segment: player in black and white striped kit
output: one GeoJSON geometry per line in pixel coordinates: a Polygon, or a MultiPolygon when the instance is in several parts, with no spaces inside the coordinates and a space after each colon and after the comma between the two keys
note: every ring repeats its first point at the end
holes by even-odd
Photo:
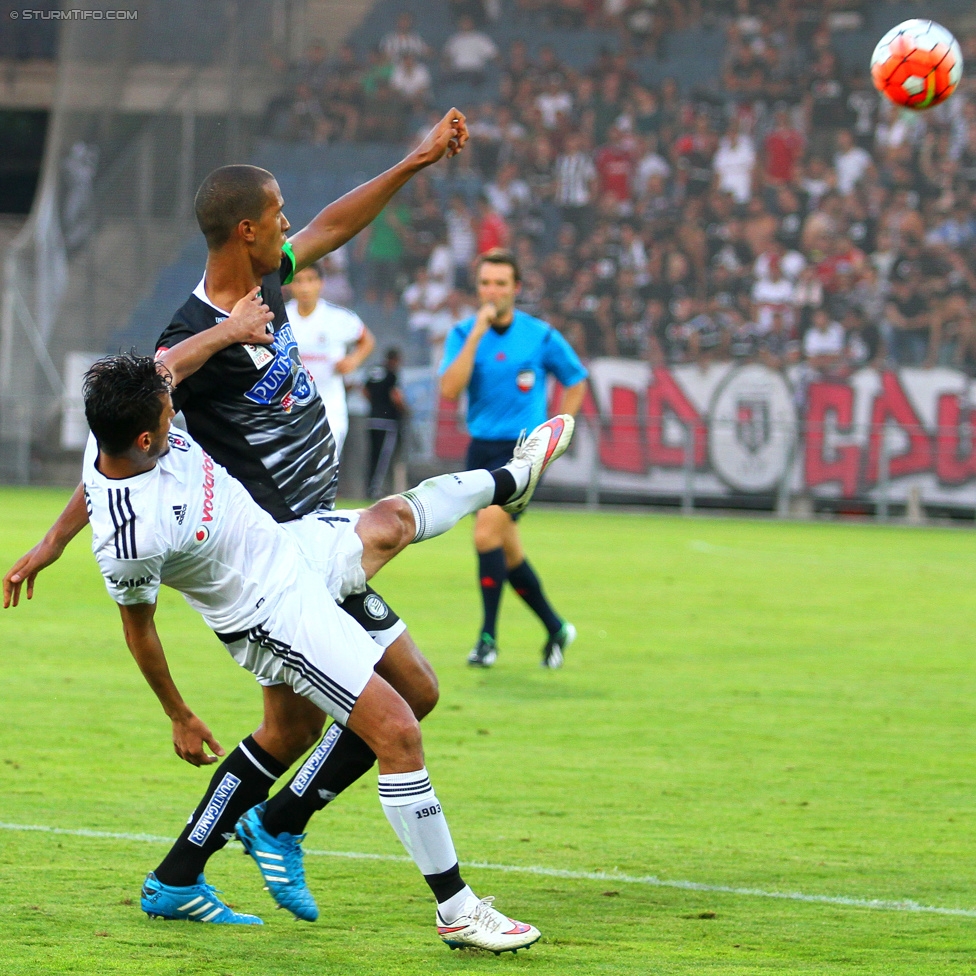
{"type": "MultiPolygon", "coordinates": [[[[149,357],[123,355],[97,362],[85,377],[85,410],[92,433],[84,461],[83,490],[93,534],[92,547],[110,595],[119,604],[127,646],[173,724],[174,743],[182,757],[199,764],[212,760],[203,746],[222,751],[207,727],[186,704],[171,677],[154,621],[160,585],[176,588],[215,632],[237,662],[268,684],[283,683],[360,737],[379,758],[379,794],[386,817],[428,882],[437,901],[437,933],[450,945],[513,952],[538,940],[538,929],[504,917],[463,882],[447,823],[425,768],[419,726],[407,702],[373,669],[384,651],[333,601],[355,590],[406,546],[445,533],[463,517],[493,503],[515,510],[527,504],[545,468],[564,451],[572,436],[572,418],[560,417],[541,425],[516,451],[512,461],[495,471],[479,470],[440,476],[362,511],[335,517],[312,512],[300,521],[315,524],[330,520],[327,578],[305,557],[300,534],[289,531],[250,499],[245,489],[187,435],[170,431],[173,412],[169,374],[149,357]]],[[[271,783],[286,770],[257,734],[247,737],[218,768],[208,791],[169,854],[144,883],[140,905],[149,916],[237,924],[261,924],[258,918],[233,912],[204,880],[203,867],[241,816],[267,796],[271,783]],[[163,882],[175,861],[193,860],[197,873],[190,883],[163,882]]],[[[296,866],[286,858],[277,860],[276,870],[288,873],[296,866]]],[[[263,849],[254,856],[274,858],[263,849]]]]}

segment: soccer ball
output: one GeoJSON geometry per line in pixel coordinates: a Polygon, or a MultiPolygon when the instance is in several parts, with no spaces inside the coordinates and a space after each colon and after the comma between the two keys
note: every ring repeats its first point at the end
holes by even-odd
{"type": "Polygon", "coordinates": [[[939,24],[929,20],[911,19],[900,24],[886,33],[878,43],[871,58],[871,75],[875,87],[897,105],[914,110],[924,110],[939,104],[947,99],[957,87],[962,76],[963,60],[959,45],[951,33],[939,24]]]}

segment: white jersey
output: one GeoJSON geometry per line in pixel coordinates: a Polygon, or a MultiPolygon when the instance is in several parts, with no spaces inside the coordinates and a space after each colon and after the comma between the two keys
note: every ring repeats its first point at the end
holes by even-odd
{"type": "Polygon", "coordinates": [[[320,299],[308,317],[299,314],[297,300],[288,301],[285,308],[303,362],[312,374],[325,406],[328,420],[340,448],[340,432],[344,435],[349,423],[343,377],[335,372],[335,365],[346,356],[350,346],[359,341],[365,330],[364,324],[356,312],[320,299]]]}
{"type": "Polygon", "coordinates": [[[155,604],[161,583],[177,589],[216,633],[240,633],[266,621],[285,591],[294,586],[304,561],[294,539],[253,501],[243,486],[210,458],[184,431],[172,430],[169,436],[170,451],[158,459],[153,469],[127,479],[109,479],[96,470],[97,445],[90,435],[84,461],[83,482],[93,537],[93,550],[111,596],[120,605],[155,604]]]}

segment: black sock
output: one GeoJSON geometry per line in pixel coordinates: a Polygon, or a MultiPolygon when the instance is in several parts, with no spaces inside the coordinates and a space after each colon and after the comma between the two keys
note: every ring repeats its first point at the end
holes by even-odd
{"type": "Polygon", "coordinates": [[[377,757],[361,738],[338,723],[333,723],[326,732],[319,744],[288,783],[268,802],[263,819],[264,828],[274,837],[286,832],[295,835],[304,833],[307,823],[315,812],[322,809],[340,793],[369,770],[377,757]]]}
{"type": "Polygon", "coordinates": [[[516,494],[517,486],[515,479],[511,472],[505,468],[501,468],[490,472],[495,482],[495,490],[491,504],[494,505],[501,505],[506,503],[516,494]]]}
{"type": "Polygon", "coordinates": [[[203,798],[178,839],[154,873],[159,881],[167,885],[186,886],[196,884],[210,856],[232,839],[236,822],[247,810],[266,799],[271,786],[288,768],[264,750],[249,735],[218,767],[203,798]]]}
{"type": "Polygon", "coordinates": [[[460,874],[459,865],[457,861],[453,867],[439,874],[424,875],[425,880],[431,889],[438,904],[445,902],[459,892],[466,886],[460,874]]]}
{"type": "Polygon", "coordinates": [[[539,579],[527,560],[508,572],[508,580],[518,594],[540,619],[551,636],[556,634],[561,627],[563,622],[555,613],[545,596],[539,579]]]}
{"type": "Polygon", "coordinates": [[[484,613],[482,632],[494,638],[497,626],[497,618],[503,586],[507,575],[504,550],[500,547],[484,553],[479,553],[479,577],[482,594],[484,613]]]}

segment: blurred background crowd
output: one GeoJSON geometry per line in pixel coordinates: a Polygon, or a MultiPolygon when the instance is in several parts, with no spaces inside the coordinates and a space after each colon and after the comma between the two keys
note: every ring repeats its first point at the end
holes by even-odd
{"type": "MultiPolygon", "coordinates": [[[[583,357],[614,356],[665,364],[753,359],[777,368],[802,362],[810,373],[841,377],[862,366],[948,366],[976,372],[976,105],[964,87],[942,107],[916,115],[897,111],[873,91],[864,58],[847,67],[837,51],[847,32],[863,25],[865,3],[790,0],[451,0],[452,33],[435,45],[412,14],[403,12],[371,51],[343,45],[332,58],[315,42],[297,64],[274,63],[282,78],[281,94],[269,106],[264,127],[270,137],[312,143],[414,141],[460,93],[473,139],[456,162],[416,179],[353,245],[330,257],[324,269],[323,296],[342,305],[363,300],[407,321],[410,365],[437,364],[446,332],[473,309],[471,259],[494,246],[511,247],[522,265],[522,308],[554,324],[583,357]],[[721,59],[719,85],[701,86],[648,72],[672,31],[696,29],[721,59]],[[503,19],[528,38],[535,26],[565,39],[594,29],[616,32],[619,41],[582,67],[548,44],[531,51],[523,39],[500,45],[492,38],[503,19]]],[[[967,62],[976,64],[976,35],[959,34],[967,62]]]]}

